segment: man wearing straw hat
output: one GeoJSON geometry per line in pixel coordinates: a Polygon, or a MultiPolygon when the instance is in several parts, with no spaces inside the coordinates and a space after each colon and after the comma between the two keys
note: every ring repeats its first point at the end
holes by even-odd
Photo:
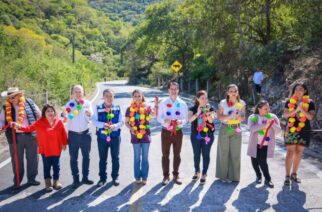
{"type": "Polygon", "coordinates": [[[35,134],[31,133],[24,133],[20,131],[16,130],[12,128],[12,123],[15,122],[25,127],[29,126],[39,118],[41,113],[37,105],[30,99],[24,97],[24,91],[19,89],[18,87],[12,87],[7,90],[1,93],[1,96],[6,99],[4,104],[3,109],[0,114],[0,127],[5,133],[9,146],[12,165],[14,176],[14,187],[15,189],[19,188],[24,175],[24,153],[26,154],[27,166],[27,175],[28,185],[40,185],[40,182],[36,181],[36,177],[38,173],[38,145],[36,139],[35,134]]]}

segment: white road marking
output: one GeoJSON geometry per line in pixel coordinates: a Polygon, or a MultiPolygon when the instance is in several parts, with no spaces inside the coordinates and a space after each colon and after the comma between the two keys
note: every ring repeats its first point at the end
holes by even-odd
{"type": "Polygon", "coordinates": [[[5,166],[10,163],[11,159],[12,158],[7,158],[6,160],[0,163],[0,169],[4,167],[5,166]]]}

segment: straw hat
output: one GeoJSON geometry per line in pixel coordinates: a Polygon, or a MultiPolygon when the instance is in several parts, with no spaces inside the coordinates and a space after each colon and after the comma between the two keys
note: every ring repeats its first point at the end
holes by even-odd
{"type": "Polygon", "coordinates": [[[1,94],[2,97],[7,97],[8,95],[8,97],[17,95],[18,94],[23,94],[24,92],[24,90],[19,90],[19,88],[17,87],[9,87],[7,91],[3,91],[1,94]]]}

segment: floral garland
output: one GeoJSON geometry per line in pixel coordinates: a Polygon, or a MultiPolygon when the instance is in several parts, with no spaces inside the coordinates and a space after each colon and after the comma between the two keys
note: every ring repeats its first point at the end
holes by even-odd
{"type": "Polygon", "coordinates": [[[145,122],[149,122],[151,119],[150,115],[151,111],[151,109],[150,107],[146,108],[145,107],[144,103],[140,103],[139,107],[133,102],[132,101],[130,108],[129,120],[131,125],[132,126],[134,135],[139,139],[142,139],[147,129],[150,129],[150,125],[147,123],[145,122]]]}
{"type": "MultiPolygon", "coordinates": [[[[297,126],[295,126],[295,122],[297,118],[296,115],[297,114],[293,114],[290,118],[289,116],[288,123],[289,131],[292,133],[299,132],[304,128],[307,118],[306,118],[304,113],[300,112],[299,113],[299,122],[297,126]]],[[[289,102],[288,107],[289,112],[291,112],[295,110],[295,107],[298,100],[298,97],[294,95],[294,96],[291,97],[289,102]]],[[[309,97],[310,96],[306,95],[302,97],[303,106],[303,110],[308,111],[309,107],[309,97]]]]}
{"type": "MultiPolygon", "coordinates": [[[[265,136],[267,129],[268,128],[266,128],[259,130],[258,133],[260,136],[264,136],[265,141],[269,142],[271,140],[270,137],[266,136],[265,138],[265,136]]],[[[262,120],[262,124],[267,124],[267,121],[272,118],[272,114],[270,113],[268,113],[265,117],[267,118],[264,120],[262,120]]],[[[257,123],[259,120],[257,113],[256,115],[254,115],[251,119],[251,120],[253,123],[257,123]]]]}
{"type": "MultiPolygon", "coordinates": [[[[228,133],[231,133],[235,131],[236,133],[240,133],[241,131],[240,127],[238,127],[235,129],[230,125],[236,125],[240,124],[240,120],[238,119],[228,119],[228,127],[227,129],[228,133]]],[[[237,110],[238,113],[239,111],[243,106],[240,102],[236,102],[238,103],[235,103],[235,106],[237,110]]],[[[228,101],[227,105],[229,106],[227,107],[232,107],[234,106],[233,102],[229,101],[228,101]]],[[[229,110],[228,113],[228,115],[230,115],[234,112],[233,110],[229,110]]],[[[240,113],[242,113],[241,110],[240,113]]]]}
{"type": "MultiPolygon", "coordinates": [[[[112,119],[114,118],[114,114],[112,112],[110,108],[105,108],[105,110],[107,113],[106,118],[107,116],[107,120],[106,123],[110,125],[112,124],[112,119]]],[[[109,142],[111,141],[111,136],[110,136],[112,132],[112,130],[111,130],[106,129],[102,131],[102,134],[106,135],[106,141],[109,142]]]]}
{"type": "MultiPolygon", "coordinates": [[[[173,104],[170,103],[166,104],[166,106],[168,109],[166,113],[167,116],[171,116],[171,110],[173,107],[174,105],[176,108],[175,114],[178,118],[179,117],[181,113],[180,112],[180,104],[178,101],[176,104],[176,102],[173,104]]],[[[171,130],[174,135],[175,135],[177,130],[178,132],[181,128],[176,124],[176,119],[174,120],[172,120],[170,124],[167,128],[170,132],[171,130]]]]}
{"type": "Polygon", "coordinates": [[[197,136],[197,140],[201,140],[204,139],[206,144],[208,144],[210,141],[210,137],[208,135],[209,128],[207,126],[207,118],[206,113],[210,110],[204,107],[200,115],[198,116],[197,121],[197,132],[198,132],[197,136]],[[200,133],[202,131],[207,134],[206,135],[205,137],[202,137],[200,133]]]}
{"type": "MultiPolygon", "coordinates": [[[[18,109],[18,120],[15,122],[20,125],[24,122],[23,121],[25,116],[25,98],[26,97],[22,96],[19,98],[18,109]]],[[[12,105],[7,97],[5,104],[6,112],[6,119],[9,124],[11,124],[13,122],[12,113],[12,105]]]]}
{"type": "Polygon", "coordinates": [[[81,111],[83,108],[83,106],[85,102],[82,98],[79,102],[78,101],[76,106],[74,102],[70,102],[69,105],[70,106],[66,108],[66,112],[68,113],[68,119],[72,119],[76,116],[78,116],[80,110],[81,111]]]}

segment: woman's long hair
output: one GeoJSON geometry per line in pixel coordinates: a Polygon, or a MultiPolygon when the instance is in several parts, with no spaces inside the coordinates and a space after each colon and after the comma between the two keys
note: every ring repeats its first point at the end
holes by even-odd
{"type": "Polygon", "coordinates": [[[207,92],[205,90],[202,90],[198,91],[196,95],[196,99],[194,105],[195,107],[199,107],[199,103],[198,98],[199,98],[204,95],[207,95],[207,92]]]}
{"type": "Polygon", "coordinates": [[[260,109],[264,106],[268,104],[268,101],[264,100],[260,100],[257,105],[256,105],[254,110],[254,114],[259,114],[259,109],[260,109]]]}
{"type": "Polygon", "coordinates": [[[299,82],[295,83],[295,84],[292,89],[290,95],[290,97],[294,95],[295,91],[297,86],[299,86],[303,87],[305,91],[304,94],[305,95],[309,95],[308,88],[303,82],[299,82]]]}
{"type": "Polygon", "coordinates": [[[137,93],[141,95],[141,102],[144,103],[145,102],[145,98],[143,92],[141,90],[137,89],[135,89],[132,93],[132,97],[134,97],[135,93],[137,93]]]}
{"type": "MultiPolygon", "coordinates": [[[[235,84],[229,84],[227,87],[227,91],[226,89],[227,92],[227,94],[230,88],[234,88],[238,91],[238,86],[235,84]]],[[[237,100],[237,102],[240,102],[240,96],[238,92],[237,100]]],[[[229,102],[229,97],[228,93],[226,97],[227,103],[229,102]]]]}

